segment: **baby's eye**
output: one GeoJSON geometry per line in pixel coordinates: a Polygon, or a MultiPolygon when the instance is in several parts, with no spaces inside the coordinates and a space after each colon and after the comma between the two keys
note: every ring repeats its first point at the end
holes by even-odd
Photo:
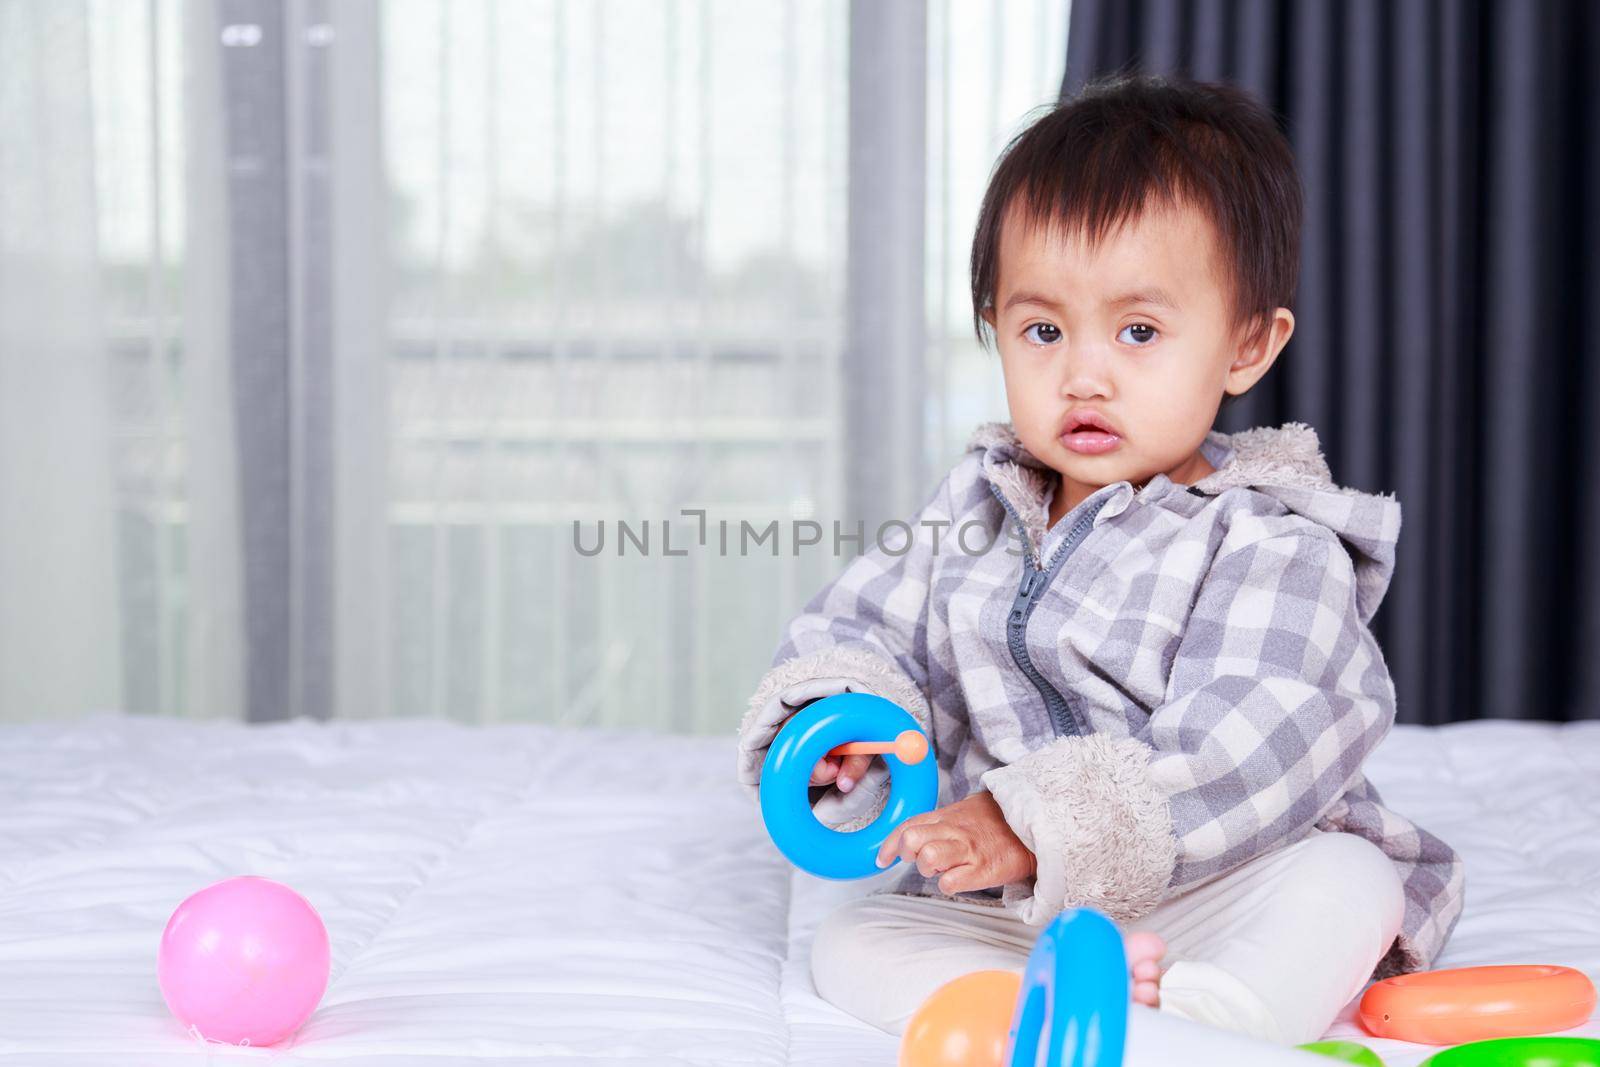
{"type": "Polygon", "coordinates": [[[1024,337],[1038,345],[1046,345],[1053,344],[1061,339],[1061,330],[1056,326],[1049,323],[1037,323],[1024,330],[1024,337]]]}
{"type": "Polygon", "coordinates": [[[1136,323],[1123,328],[1117,336],[1118,341],[1136,346],[1147,345],[1156,338],[1156,329],[1148,324],[1136,323]]]}

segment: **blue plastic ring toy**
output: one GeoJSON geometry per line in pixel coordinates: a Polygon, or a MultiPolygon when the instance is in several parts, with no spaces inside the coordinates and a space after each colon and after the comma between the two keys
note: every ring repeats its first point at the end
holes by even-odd
{"type": "Polygon", "coordinates": [[[847,693],[820,699],[801,710],[784,725],[771,747],[763,768],[759,789],[760,806],[767,831],[780,852],[795,866],[821,877],[842,880],[866,877],[880,872],[876,859],[878,851],[900,822],[934,808],[938,792],[937,764],[931,755],[911,764],[890,753],[883,754],[891,775],[890,794],[880,815],[868,826],[853,832],[839,832],[821,824],[811,810],[808,792],[811,772],[821,758],[843,744],[864,741],[892,741],[906,731],[922,732],[912,716],[893,702],[871,694],[847,693]]]}
{"type": "Polygon", "coordinates": [[[1036,1067],[1041,1036],[1048,1033],[1047,1064],[1065,1067],[1120,1067],[1124,1054],[1130,997],[1128,968],[1122,936],[1110,918],[1087,908],[1063,912],[1044,930],[1028,958],[1004,1058],[1009,1067],[1036,1067]]]}

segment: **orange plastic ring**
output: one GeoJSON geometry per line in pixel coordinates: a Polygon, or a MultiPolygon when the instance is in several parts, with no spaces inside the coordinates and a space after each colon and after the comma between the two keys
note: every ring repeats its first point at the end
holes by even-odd
{"type": "Polygon", "coordinates": [[[1374,1036],[1435,1045],[1456,1044],[1498,1038],[1545,1034],[1577,1027],[1588,1020],[1596,1004],[1596,987],[1584,973],[1568,967],[1540,965],[1510,965],[1460,968],[1404,975],[1375,983],[1362,998],[1358,1011],[1362,1024],[1374,1036]]]}

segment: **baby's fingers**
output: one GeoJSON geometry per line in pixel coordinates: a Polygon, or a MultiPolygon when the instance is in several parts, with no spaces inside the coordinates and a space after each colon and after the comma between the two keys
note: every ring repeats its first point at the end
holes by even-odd
{"type": "Polygon", "coordinates": [[[977,866],[968,863],[950,867],[938,877],[937,885],[941,893],[952,896],[958,893],[988,888],[988,886],[980,884],[982,880],[977,866]]]}
{"type": "Polygon", "coordinates": [[[934,821],[930,818],[932,812],[903,821],[885,841],[878,852],[877,863],[878,867],[889,867],[896,858],[915,863],[918,851],[933,837],[931,830],[934,821]]]}
{"type": "Polygon", "coordinates": [[[924,844],[916,854],[915,863],[919,872],[925,877],[934,877],[958,865],[959,848],[956,843],[948,840],[935,840],[924,844]]]}
{"type": "Polygon", "coordinates": [[[895,828],[880,847],[876,860],[877,866],[883,868],[889,866],[893,861],[898,851],[900,842],[900,836],[906,824],[902,823],[899,827],[895,828]]]}
{"type": "Polygon", "coordinates": [[[851,755],[843,758],[843,762],[839,769],[837,781],[839,790],[844,793],[850,792],[866,773],[872,762],[874,756],[868,755],[851,755]]]}
{"type": "Polygon", "coordinates": [[[831,784],[839,777],[841,758],[833,756],[824,756],[818,762],[813,770],[810,781],[811,785],[819,786],[831,784]]]}

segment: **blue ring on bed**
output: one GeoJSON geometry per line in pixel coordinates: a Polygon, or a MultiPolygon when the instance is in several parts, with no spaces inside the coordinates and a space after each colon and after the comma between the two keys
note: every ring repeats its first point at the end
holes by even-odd
{"type": "Polygon", "coordinates": [[[1122,936],[1110,919],[1093,909],[1073,909],[1058,915],[1040,936],[1028,958],[1003,1062],[1012,1067],[1035,1067],[1040,1038],[1048,1031],[1049,1045],[1046,1063],[1063,1067],[1120,1067],[1123,1060],[1129,1008],[1129,973],[1122,936]]]}
{"type": "Polygon", "coordinates": [[[820,877],[843,880],[866,877],[881,872],[876,861],[877,852],[900,822],[934,808],[938,791],[937,766],[932,750],[918,763],[908,764],[891,754],[883,754],[891,775],[890,793],[881,815],[865,827],[853,832],[840,832],[823,825],[812,812],[808,793],[811,771],[822,757],[841,744],[864,741],[892,742],[903,730],[922,730],[910,713],[887,699],[866,693],[845,693],[821,699],[805,707],[787,722],[774,741],[764,764],[759,789],[761,810],[768,833],[779,850],[792,864],[820,877]]]}

